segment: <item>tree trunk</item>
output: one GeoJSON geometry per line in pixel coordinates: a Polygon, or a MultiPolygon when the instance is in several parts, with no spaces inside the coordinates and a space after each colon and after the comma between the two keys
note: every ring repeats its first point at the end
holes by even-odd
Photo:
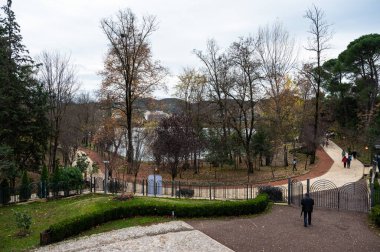
{"type": "Polygon", "coordinates": [[[135,195],[136,191],[136,187],[137,177],[137,173],[135,173],[134,176],[134,181],[133,185],[134,184],[133,192],[135,195]]]}
{"type": "Polygon", "coordinates": [[[263,166],[262,155],[261,151],[259,154],[259,169],[260,171],[260,167],[263,166]]]}
{"type": "Polygon", "coordinates": [[[193,164],[194,174],[197,174],[198,173],[197,164],[197,153],[195,150],[194,155],[194,159],[193,164]]]}
{"type": "Polygon", "coordinates": [[[54,142],[52,156],[52,172],[54,172],[57,168],[57,160],[56,155],[57,157],[58,141],[58,133],[56,133],[56,135],[54,137],[54,142]]]}
{"type": "Polygon", "coordinates": [[[265,156],[265,165],[268,166],[269,166],[271,162],[270,161],[270,156],[265,156]]]}
{"type": "Polygon", "coordinates": [[[133,145],[133,137],[132,120],[132,112],[130,111],[128,111],[127,116],[127,132],[128,140],[127,138],[128,143],[127,160],[127,161],[131,168],[132,166],[133,168],[133,152],[134,154],[133,145]]]}
{"type": "MultiPolygon", "coordinates": [[[[305,163],[305,167],[304,167],[306,171],[307,167],[307,163],[309,155],[307,155],[306,158],[305,163]]],[[[310,163],[311,165],[311,160],[310,163]]],[[[311,157],[312,159],[312,156],[311,157]]],[[[315,156],[314,157],[315,159],[315,156]]]]}
{"type": "Polygon", "coordinates": [[[251,174],[252,174],[254,170],[253,169],[253,165],[252,158],[250,157],[247,158],[248,168],[248,173],[251,174]]]}
{"type": "Polygon", "coordinates": [[[49,143],[49,150],[48,154],[49,152],[48,167],[50,173],[54,172],[53,171],[52,164],[53,163],[52,160],[52,144],[53,140],[52,136],[50,136],[49,143]]]}
{"type": "Polygon", "coordinates": [[[284,165],[286,168],[289,164],[288,163],[287,147],[285,143],[284,148],[284,165]]]}

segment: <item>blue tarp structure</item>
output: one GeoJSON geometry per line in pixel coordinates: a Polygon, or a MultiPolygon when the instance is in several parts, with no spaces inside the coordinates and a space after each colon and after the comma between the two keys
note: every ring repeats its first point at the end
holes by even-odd
{"type": "Polygon", "coordinates": [[[160,175],[149,175],[148,178],[148,195],[161,195],[162,193],[162,176],[160,175]]]}

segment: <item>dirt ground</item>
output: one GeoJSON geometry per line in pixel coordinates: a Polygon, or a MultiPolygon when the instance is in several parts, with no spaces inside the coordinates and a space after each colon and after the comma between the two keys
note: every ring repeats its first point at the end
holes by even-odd
{"type": "Polygon", "coordinates": [[[327,209],[315,209],[312,215],[312,225],[305,228],[303,225],[303,219],[300,215],[300,208],[291,206],[284,206],[274,205],[270,213],[250,218],[239,218],[204,220],[190,220],[186,222],[224,245],[235,251],[325,251],[380,251],[380,236],[377,230],[368,229],[367,213],[331,210],[327,209]]]}
{"type": "MultiPolygon", "coordinates": [[[[256,170],[248,178],[247,170],[243,167],[240,169],[235,169],[232,167],[227,166],[223,167],[213,167],[203,161],[199,174],[194,174],[194,170],[190,169],[177,176],[176,180],[189,181],[207,181],[230,182],[244,183],[248,182],[258,184],[268,184],[277,185],[286,183],[288,177],[300,179],[312,178],[322,175],[329,170],[333,162],[331,158],[322,149],[318,149],[316,154],[317,156],[317,162],[313,165],[308,165],[305,170],[305,162],[304,158],[300,158],[297,167],[297,171],[293,172],[291,164],[287,167],[274,167],[274,173],[275,177],[273,177],[271,167],[261,167],[260,170],[256,170]]],[[[153,174],[154,165],[143,163],[138,174],[138,179],[146,179],[148,175],[153,174]]],[[[101,170],[104,171],[103,158],[96,152],[89,149],[81,148],[81,150],[85,151],[93,161],[98,163],[101,170]]],[[[164,180],[171,180],[170,174],[164,170],[157,172],[162,176],[164,180]]]]}

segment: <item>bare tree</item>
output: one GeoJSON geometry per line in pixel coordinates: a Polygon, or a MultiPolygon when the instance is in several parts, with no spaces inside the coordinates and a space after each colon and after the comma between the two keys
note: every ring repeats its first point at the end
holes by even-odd
{"type": "Polygon", "coordinates": [[[39,56],[38,60],[42,65],[39,70],[39,78],[42,83],[44,88],[49,95],[49,101],[50,107],[49,118],[52,130],[49,146],[49,160],[48,164],[50,171],[53,171],[57,165],[56,162],[58,145],[61,134],[62,120],[66,112],[67,107],[72,101],[74,93],[79,87],[76,77],[76,71],[74,66],[70,62],[70,57],[56,52],[44,52],[39,56]]]}
{"type": "Polygon", "coordinates": [[[99,128],[96,133],[94,138],[94,142],[103,153],[105,152],[106,157],[109,161],[109,165],[108,167],[109,171],[114,172],[112,171],[118,172],[119,165],[122,163],[119,157],[121,147],[123,147],[123,141],[122,141],[125,136],[125,131],[126,131],[124,127],[120,127],[120,122],[126,118],[123,118],[118,115],[113,115],[109,113],[105,115],[101,123],[99,128]]]}
{"type": "Polygon", "coordinates": [[[330,24],[326,22],[324,13],[321,9],[314,5],[313,7],[306,10],[304,17],[310,22],[309,34],[311,35],[308,40],[308,45],[305,49],[314,53],[316,57],[315,60],[317,61],[312,63],[317,70],[312,72],[313,77],[312,79],[316,84],[315,106],[314,123],[313,144],[313,148],[310,162],[312,165],[315,161],[315,154],[318,144],[318,129],[319,119],[320,91],[322,79],[322,53],[326,50],[330,48],[328,43],[332,36],[332,34],[330,31],[330,24]]]}
{"type": "MultiPolygon", "coordinates": [[[[185,112],[188,116],[192,118],[193,122],[192,122],[196,132],[197,136],[200,137],[203,132],[202,119],[206,117],[201,115],[201,107],[205,98],[205,91],[206,77],[202,74],[196,70],[191,68],[185,68],[182,74],[178,76],[180,81],[176,86],[176,96],[177,96],[185,101],[185,112]]],[[[194,172],[197,173],[199,172],[199,167],[197,159],[200,157],[200,150],[196,149],[198,150],[194,150],[193,157],[193,164],[194,172]]]]}
{"type": "Polygon", "coordinates": [[[226,92],[228,91],[231,84],[229,78],[229,66],[226,54],[222,53],[220,49],[216,44],[215,40],[209,40],[207,44],[207,48],[205,53],[198,50],[194,50],[195,55],[200,59],[204,66],[203,71],[206,78],[206,87],[209,99],[217,105],[217,111],[216,113],[217,117],[214,121],[215,127],[222,127],[222,134],[221,139],[227,156],[229,151],[227,147],[227,140],[229,133],[227,125],[227,114],[226,110],[228,97],[227,98],[226,92]]]}
{"type": "Polygon", "coordinates": [[[233,103],[226,107],[226,109],[228,116],[228,125],[236,131],[238,140],[243,147],[245,152],[245,157],[248,169],[248,173],[253,173],[253,164],[252,157],[253,152],[251,143],[254,132],[255,112],[255,106],[259,98],[258,86],[260,62],[256,55],[257,45],[253,38],[247,37],[249,38],[241,38],[239,41],[232,44],[229,51],[228,57],[233,77],[230,78],[231,86],[227,89],[223,89],[228,98],[232,99],[233,103]]]}
{"type": "Polygon", "coordinates": [[[200,142],[191,125],[191,119],[184,115],[172,115],[171,117],[163,118],[155,130],[154,136],[151,143],[151,148],[156,160],[156,164],[165,163],[168,165],[173,181],[179,172],[180,172],[179,167],[180,162],[197,148],[197,146],[200,142]]]}
{"type": "Polygon", "coordinates": [[[133,121],[133,105],[137,98],[149,95],[157,86],[166,75],[166,69],[161,66],[159,62],[153,61],[149,38],[157,28],[155,16],[143,16],[141,23],[131,10],[120,10],[114,18],[109,18],[101,20],[101,27],[109,42],[109,51],[104,66],[104,70],[100,73],[103,77],[102,88],[102,95],[109,95],[115,100],[113,104],[114,108],[120,110],[126,116],[127,144],[127,160],[130,166],[133,167],[133,152],[134,152],[132,135],[133,121]]]}
{"type": "Polygon", "coordinates": [[[62,154],[62,159],[64,166],[71,165],[75,158],[78,149],[81,143],[83,137],[83,133],[81,129],[81,122],[78,117],[79,110],[77,104],[71,102],[68,106],[62,120],[61,124],[60,137],[59,141],[60,151],[62,154]]]}
{"type": "Polygon", "coordinates": [[[195,69],[191,68],[184,68],[183,73],[178,76],[179,81],[175,87],[176,91],[175,95],[181,99],[185,101],[185,113],[193,113],[191,104],[203,101],[204,99],[204,92],[206,80],[206,77],[195,69]]]}
{"type": "Polygon", "coordinates": [[[82,135],[82,143],[86,146],[91,145],[95,133],[99,126],[100,121],[100,117],[99,108],[95,100],[91,96],[89,92],[82,92],[76,97],[75,101],[76,109],[75,114],[79,123],[79,129],[82,135]]]}
{"type": "MultiPolygon", "coordinates": [[[[270,105],[272,112],[267,115],[269,121],[271,125],[272,135],[274,139],[276,147],[281,146],[286,140],[288,131],[285,130],[289,118],[285,118],[290,114],[287,113],[285,104],[287,101],[285,94],[289,89],[289,76],[295,65],[294,40],[284,28],[280,22],[275,22],[272,26],[268,26],[259,29],[258,40],[258,53],[261,59],[261,63],[262,82],[265,93],[265,95],[272,101],[266,104],[270,105]]],[[[287,166],[286,145],[284,145],[284,160],[285,166],[287,166]]]]}
{"type": "Polygon", "coordinates": [[[61,135],[59,142],[63,160],[65,166],[72,163],[74,160],[75,155],[81,143],[87,146],[92,142],[94,136],[100,125],[100,117],[99,110],[96,103],[91,99],[89,93],[80,93],[68,106],[62,120],[61,135]]]}

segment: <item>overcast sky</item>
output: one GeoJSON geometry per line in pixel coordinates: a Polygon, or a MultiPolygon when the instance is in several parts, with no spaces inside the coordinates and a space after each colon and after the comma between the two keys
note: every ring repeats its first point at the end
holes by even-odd
{"type": "MultiPolygon", "coordinates": [[[[311,7],[313,3],[324,10],[328,22],[332,24],[334,35],[330,43],[332,48],[326,55],[327,59],[335,57],[347,47],[348,43],[364,34],[375,33],[380,33],[380,0],[374,0],[259,0],[13,0],[13,9],[23,37],[23,42],[34,58],[44,50],[55,51],[71,55],[72,62],[77,66],[81,89],[90,91],[99,90],[101,79],[97,74],[102,68],[102,64],[107,48],[107,40],[100,28],[100,22],[102,18],[113,16],[120,9],[130,8],[138,17],[148,14],[156,16],[159,22],[159,28],[151,38],[154,59],[159,60],[168,68],[171,74],[167,80],[169,92],[158,91],[154,95],[159,98],[170,97],[174,92],[172,88],[176,81],[176,75],[180,73],[184,67],[199,67],[200,63],[191,51],[195,49],[204,50],[208,39],[214,38],[221,48],[226,48],[239,37],[257,33],[257,28],[280,20],[295,39],[299,47],[299,60],[307,60],[308,56],[303,48],[306,44],[309,24],[303,16],[306,9],[311,7]]],[[[7,0],[0,0],[2,6],[7,0]]]]}

